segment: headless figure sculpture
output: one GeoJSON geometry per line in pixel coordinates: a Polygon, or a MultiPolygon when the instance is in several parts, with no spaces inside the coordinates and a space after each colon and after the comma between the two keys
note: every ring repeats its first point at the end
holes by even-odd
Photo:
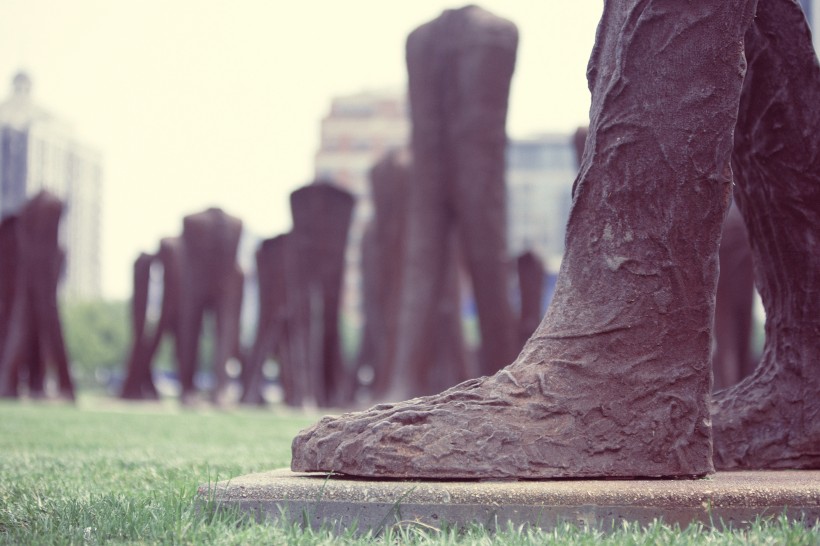
{"type": "Polygon", "coordinates": [[[307,395],[310,381],[302,380],[306,376],[305,369],[293,369],[293,363],[288,350],[289,342],[288,329],[288,296],[289,290],[287,262],[288,256],[287,247],[290,234],[283,234],[261,242],[255,254],[259,299],[259,313],[255,340],[243,372],[243,393],[240,401],[244,404],[265,405],[263,367],[267,356],[275,356],[279,366],[279,381],[282,387],[284,403],[290,406],[300,406],[307,395]]]}
{"type": "Polygon", "coordinates": [[[243,278],[243,274],[236,260],[236,256],[242,230],[242,221],[217,208],[211,208],[199,213],[184,217],[179,253],[179,299],[177,336],[181,399],[183,403],[191,403],[196,392],[194,381],[198,360],[199,339],[205,313],[211,312],[215,319],[215,334],[213,371],[215,383],[211,396],[214,402],[222,403],[226,394],[228,379],[226,366],[228,359],[237,353],[243,278]]]}
{"type": "Polygon", "coordinates": [[[818,371],[820,305],[820,141],[813,132],[820,124],[820,71],[804,16],[794,0],[700,0],[696,2],[613,0],[605,4],[588,70],[592,101],[590,127],[567,229],[567,244],[554,298],[545,318],[515,361],[493,376],[468,381],[438,395],[374,407],[369,411],[325,418],[293,439],[293,470],[333,471],[356,476],[422,478],[694,477],[714,472],[713,457],[719,468],[820,468],[820,375],[818,371]],[[731,198],[733,169],[738,173],[739,204],[748,228],[760,292],[767,313],[765,354],[754,374],[712,400],[710,358],[719,237],[731,198]]]}
{"type": "MultiPolygon", "coordinates": [[[[508,297],[508,268],[506,248],[504,161],[506,142],[505,126],[509,88],[515,62],[518,35],[515,26],[475,6],[446,11],[439,18],[416,29],[407,39],[407,61],[412,122],[412,162],[407,208],[407,219],[398,338],[393,364],[397,375],[388,399],[417,394],[401,387],[414,384],[414,375],[428,371],[435,358],[430,343],[439,333],[436,314],[455,272],[456,247],[462,252],[475,297],[481,337],[480,364],[481,373],[493,373],[514,358],[517,345],[515,322],[508,297]]],[[[453,363],[446,368],[456,369],[462,366],[453,363]]]]}
{"type": "Polygon", "coordinates": [[[59,224],[63,209],[63,202],[49,191],[41,191],[27,202],[12,222],[6,221],[7,234],[13,239],[12,267],[4,267],[4,276],[13,275],[13,279],[4,280],[4,310],[0,330],[3,335],[0,339],[0,396],[16,397],[20,371],[28,372],[29,395],[33,397],[45,397],[45,384],[46,364],[55,366],[60,398],[74,401],[75,395],[61,326],[57,297],[58,285],[65,257],[58,241],[59,224]]]}
{"type": "MultiPolygon", "coordinates": [[[[121,391],[121,398],[134,400],[151,399],[158,399],[159,395],[153,381],[152,372],[152,362],[163,336],[167,334],[178,340],[180,293],[180,262],[181,241],[179,237],[166,237],[161,240],[158,252],[154,255],[142,253],[136,260],[134,266],[134,293],[132,301],[132,321],[133,337],[132,346],[127,365],[127,373],[121,391]],[[162,267],[162,300],[159,319],[151,331],[148,324],[147,317],[151,266],[159,263],[162,267]]],[[[175,346],[177,364],[179,361],[179,342],[175,346]]]]}
{"type": "Polygon", "coordinates": [[[290,197],[293,227],[286,244],[286,271],[288,287],[288,318],[290,322],[288,333],[288,359],[305,380],[305,399],[311,395],[318,407],[339,407],[350,403],[354,389],[354,379],[345,366],[341,349],[341,339],[339,331],[339,310],[344,271],[344,256],[354,203],[354,198],[350,193],[330,182],[321,180],[295,190],[290,197]]]}

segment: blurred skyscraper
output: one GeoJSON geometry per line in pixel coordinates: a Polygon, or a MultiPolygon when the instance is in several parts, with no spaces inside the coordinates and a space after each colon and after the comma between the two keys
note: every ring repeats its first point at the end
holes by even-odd
{"type": "Polygon", "coordinates": [[[799,0],[812,31],[814,47],[816,52],[820,52],[820,0],[799,0]]]}
{"type": "Polygon", "coordinates": [[[65,278],[62,286],[66,296],[77,299],[93,299],[101,296],[100,223],[101,191],[101,160],[98,152],[78,142],[69,125],[55,117],[34,103],[31,97],[31,81],[28,75],[22,72],[13,77],[11,97],[0,104],[0,217],[5,217],[16,212],[28,199],[43,188],[51,191],[63,199],[66,205],[61,224],[61,241],[66,251],[65,278]]]}
{"type": "Polygon", "coordinates": [[[575,154],[571,134],[546,134],[526,139],[512,140],[508,143],[506,173],[507,181],[508,233],[509,252],[514,256],[529,250],[536,252],[550,271],[556,271],[563,254],[565,232],[571,201],[571,187],[577,173],[575,154]]]}

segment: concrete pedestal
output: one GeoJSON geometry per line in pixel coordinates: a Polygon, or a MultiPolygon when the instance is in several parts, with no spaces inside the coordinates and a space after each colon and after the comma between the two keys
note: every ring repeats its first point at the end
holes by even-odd
{"type": "Polygon", "coordinates": [[[285,518],[315,527],[329,526],[338,531],[346,529],[355,523],[360,532],[382,529],[386,526],[422,524],[432,526],[481,524],[491,529],[524,524],[550,529],[562,522],[596,526],[606,530],[620,525],[622,521],[649,523],[658,518],[669,524],[685,525],[698,521],[708,525],[738,528],[747,526],[757,517],[777,517],[784,513],[791,519],[804,519],[809,525],[820,519],[820,471],[754,471],[722,472],[706,478],[693,480],[560,480],[538,481],[409,481],[360,479],[322,474],[295,473],[285,469],[243,476],[217,483],[209,492],[208,485],[200,487],[199,498],[215,500],[217,508],[236,507],[250,512],[260,521],[285,518]]]}

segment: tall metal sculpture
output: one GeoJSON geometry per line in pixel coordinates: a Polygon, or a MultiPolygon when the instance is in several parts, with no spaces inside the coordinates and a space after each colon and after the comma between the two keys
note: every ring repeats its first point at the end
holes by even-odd
{"type": "Polygon", "coordinates": [[[349,404],[356,383],[343,359],[339,326],[339,314],[344,268],[344,258],[354,201],[350,193],[330,182],[318,181],[292,192],[290,199],[294,226],[288,237],[288,283],[294,292],[288,295],[291,323],[288,335],[289,344],[288,351],[295,368],[302,366],[310,375],[311,393],[320,407],[349,404]]]}
{"type": "Polygon", "coordinates": [[[819,468],[820,460],[820,375],[818,369],[820,266],[820,139],[808,137],[820,123],[820,71],[804,16],[794,0],[703,0],[696,2],[614,0],[605,4],[587,74],[592,95],[590,127],[568,224],[567,244],[555,294],[546,316],[517,359],[492,377],[468,381],[440,394],[320,421],[293,439],[293,470],[323,470],[361,476],[430,478],[693,477],[713,472],[713,461],[721,468],[819,468]],[[710,359],[719,238],[732,195],[732,169],[738,172],[739,204],[748,228],[760,292],[767,314],[767,338],[762,362],[753,375],[736,386],[718,393],[712,405],[710,359]]]}
{"type": "Polygon", "coordinates": [[[506,139],[505,126],[510,81],[514,68],[518,36],[516,26],[474,5],[444,12],[441,16],[411,32],[406,43],[412,125],[412,170],[408,194],[407,225],[398,338],[395,354],[396,386],[391,392],[391,398],[418,395],[409,389],[415,376],[429,367],[434,358],[430,342],[436,335],[436,311],[455,271],[456,252],[462,252],[475,297],[481,334],[480,371],[491,374],[516,355],[515,323],[508,297],[504,176],[506,139]]]}
{"type": "Polygon", "coordinates": [[[74,401],[75,396],[59,313],[57,290],[65,257],[58,241],[59,225],[64,206],[57,196],[47,191],[42,191],[27,201],[14,220],[5,222],[3,266],[2,315],[0,330],[3,335],[0,341],[0,396],[13,397],[18,396],[18,382],[22,373],[27,374],[29,395],[33,397],[45,396],[45,376],[49,363],[55,367],[59,397],[74,401]]]}

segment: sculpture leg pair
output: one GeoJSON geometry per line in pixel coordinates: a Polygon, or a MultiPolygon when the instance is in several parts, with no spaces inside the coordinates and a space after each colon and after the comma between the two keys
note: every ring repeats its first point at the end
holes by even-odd
{"type": "Polygon", "coordinates": [[[59,317],[56,293],[59,268],[41,262],[39,268],[26,268],[27,279],[19,279],[17,286],[21,293],[15,298],[6,339],[0,355],[0,396],[16,396],[20,370],[25,367],[28,373],[29,395],[33,397],[45,396],[45,363],[52,363],[55,368],[59,397],[74,401],[75,395],[59,317]]]}
{"type": "Polygon", "coordinates": [[[205,313],[211,311],[214,317],[214,349],[212,370],[214,381],[214,386],[211,395],[212,401],[218,404],[224,402],[228,380],[226,365],[229,358],[234,356],[238,337],[239,314],[242,292],[242,274],[238,270],[225,275],[222,280],[223,284],[221,292],[215,301],[208,301],[208,295],[203,293],[190,283],[188,285],[183,281],[178,340],[179,345],[178,352],[182,403],[192,403],[196,389],[194,381],[198,358],[198,343],[205,313]]]}
{"type": "Polygon", "coordinates": [[[816,124],[817,80],[790,83],[789,74],[817,74],[816,58],[805,53],[810,41],[794,1],[762,0],[757,27],[770,42],[766,50],[749,41],[752,72],[741,99],[746,63],[742,44],[755,14],[755,0],[719,0],[691,3],[621,0],[606,3],[588,72],[592,94],[591,125],[568,226],[566,250],[554,298],[547,315],[516,361],[492,377],[469,381],[441,394],[321,421],[293,439],[293,470],[330,470],[360,476],[446,478],[644,476],[699,476],[713,471],[711,418],[715,420],[717,460],[763,463],[758,453],[782,451],[791,465],[817,467],[817,239],[817,185],[804,168],[819,157],[812,131],[816,124]],[[738,173],[746,195],[741,200],[757,262],[774,261],[760,291],[765,305],[778,322],[767,324],[767,353],[756,375],[723,395],[710,417],[710,350],[720,228],[729,203],[733,145],[736,166],[752,168],[759,176],[738,173]],[[797,156],[782,163],[777,132],[792,134],[797,156]],[[756,432],[794,428],[780,435],[789,445],[753,441],[756,432]],[[756,54],[778,56],[777,62],[755,73],[756,54]],[[782,126],[776,121],[783,100],[796,106],[782,126]],[[736,125],[739,138],[750,137],[750,157],[742,159],[742,139],[733,144],[736,125]],[[774,173],[792,182],[770,181],[774,173]],[[795,67],[785,74],[774,66],[795,67]],[[772,404],[782,408],[765,413],[772,404]],[[757,101],[757,92],[770,97],[757,101]]]}

